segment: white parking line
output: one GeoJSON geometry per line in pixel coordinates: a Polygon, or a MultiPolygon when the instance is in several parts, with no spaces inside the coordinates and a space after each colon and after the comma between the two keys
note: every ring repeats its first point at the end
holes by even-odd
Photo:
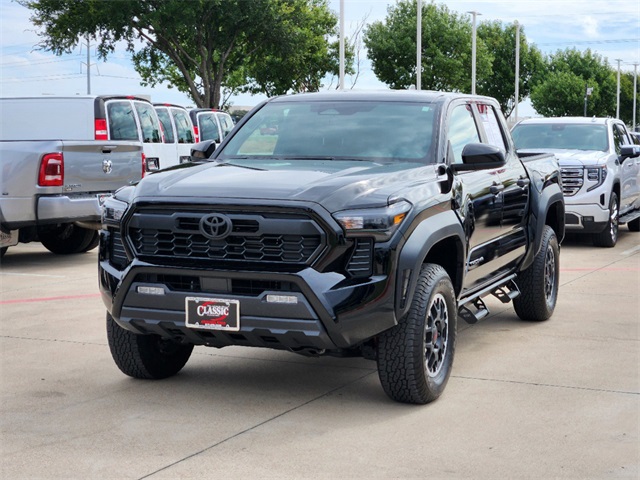
{"type": "Polygon", "coordinates": [[[632,248],[624,251],[619,254],[621,255],[630,255],[640,251],[640,245],[637,246],[632,248]]]}
{"type": "Polygon", "coordinates": [[[37,274],[22,273],[4,272],[0,272],[0,275],[7,276],[21,276],[36,277],[57,278],[66,278],[66,276],[62,275],[37,274]]]}

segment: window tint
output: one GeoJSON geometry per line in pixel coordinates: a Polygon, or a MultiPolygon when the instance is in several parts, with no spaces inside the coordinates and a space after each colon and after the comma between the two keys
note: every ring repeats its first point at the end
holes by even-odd
{"type": "Polygon", "coordinates": [[[232,120],[229,115],[223,113],[219,113],[215,115],[217,116],[221,126],[223,138],[227,136],[228,133],[232,130],[234,125],[233,124],[232,120]]]}
{"type": "Polygon", "coordinates": [[[141,102],[134,102],[135,107],[139,118],[143,135],[143,143],[161,143],[160,128],[155,111],[152,105],[141,102]]]}
{"type": "Polygon", "coordinates": [[[194,137],[191,122],[189,121],[187,113],[181,110],[176,109],[172,109],[172,113],[174,120],[176,126],[178,139],[178,143],[194,143],[194,137]]]}
{"type": "Polygon", "coordinates": [[[213,112],[211,113],[204,113],[198,114],[197,118],[199,126],[200,141],[209,140],[220,141],[220,137],[217,124],[214,116],[213,112]]]}
{"type": "Polygon", "coordinates": [[[480,143],[480,139],[474,119],[469,105],[459,105],[453,109],[449,122],[449,139],[453,152],[455,163],[462,163],[462,151],[465,146],[470,143],[480,143]]]}
{"type": "Polygon", "coordinates": [[[158,117],[163,129],[165,139],[165,143],[175,143],[175,139],[168,109],[164,108],[157,108],[156,110],[158,117]]]}
{"type": "Polygon", "coordinates": [[[131,102],[125,101],[115,101],[113,102],[108,102],[106,107],[108,120],[109,136],[111,140],[128,140],[139,141],[138,131],[137,126],[132,108],[131,102]]]}
{"type": "Polygon", "coordinates": [[[626,144],[625,137],[626,137],[623,133],[618,125],[614,125],[613,130],[614,146],[617,154],[620,155],[621,153],[621,146],[626,144]]]}
{"type": "Polygon", "coordinates": [[[502,130],[495,111],[493,107],[489,105],[479,104],[478,108],[485,132],[487,136],[487,143],[501,149],[506,152],[506,146],[502,130]]]}

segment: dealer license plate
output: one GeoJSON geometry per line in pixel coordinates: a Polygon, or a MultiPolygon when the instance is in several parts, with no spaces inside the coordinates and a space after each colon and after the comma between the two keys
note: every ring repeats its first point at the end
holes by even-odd
{"type": "Polygon", "coordinates": [[[239,300],[234,300],[213,298],[195,297],[187,297],[185,301],[186,322],[186,326],[190,328],[207,330],[240,331],[239,306],[239,300]]]}

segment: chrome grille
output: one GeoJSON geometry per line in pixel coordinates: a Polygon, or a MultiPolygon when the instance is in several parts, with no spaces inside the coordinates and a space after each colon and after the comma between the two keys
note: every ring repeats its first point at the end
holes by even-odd
{"type": "Polygon", "coordinates": [[[562,168],[561,170],[563,191],[564,196],[572,196],[576,194],[580,189],[583,185],[584,181],[584,175],[582,167],[573,167],[569,168],[562,168]]]}

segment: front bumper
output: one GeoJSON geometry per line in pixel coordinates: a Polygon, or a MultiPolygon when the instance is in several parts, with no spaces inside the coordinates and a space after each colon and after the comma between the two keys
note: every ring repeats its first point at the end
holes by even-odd
{"type": "Polygon", "coordinates": [[[349,280],[342,274],[331,272],[322,273],[308,267],[296,272],[284,273],[157,266],[135,259],[121,272],[109,262],[108,241],[109,232],[101,230],[101,244],[99,266],[99,282],[103,301],[116,322],[122,327],[140,334],[153,334],[198,345],[221,347],[229,345],[241,345],[285,349],[299,352],[350,348],[397,324],[394,309],[394,275],[374,275],[357,281],[349,280]],[[240,301],[240,331],[232,332],[196,330],[185,326],[185,298],[193,296],[231,299],[240,301]],[[295,296],[298,303],[284,304],[267,302],[267,295],[295,296]],[[138,292],[139,285],[162,288],[163,295],[142,294],[138,292]]]}
{"type": "Polygon", "coordinates": [[[607,225],[610,213],[609,210],[598,203],[592,204],[576,204],[574,205],[566,203],[565,208],[565,226],[567,231],[573,231],[585,233],[597,233],[602,232],[607,225]]]}

